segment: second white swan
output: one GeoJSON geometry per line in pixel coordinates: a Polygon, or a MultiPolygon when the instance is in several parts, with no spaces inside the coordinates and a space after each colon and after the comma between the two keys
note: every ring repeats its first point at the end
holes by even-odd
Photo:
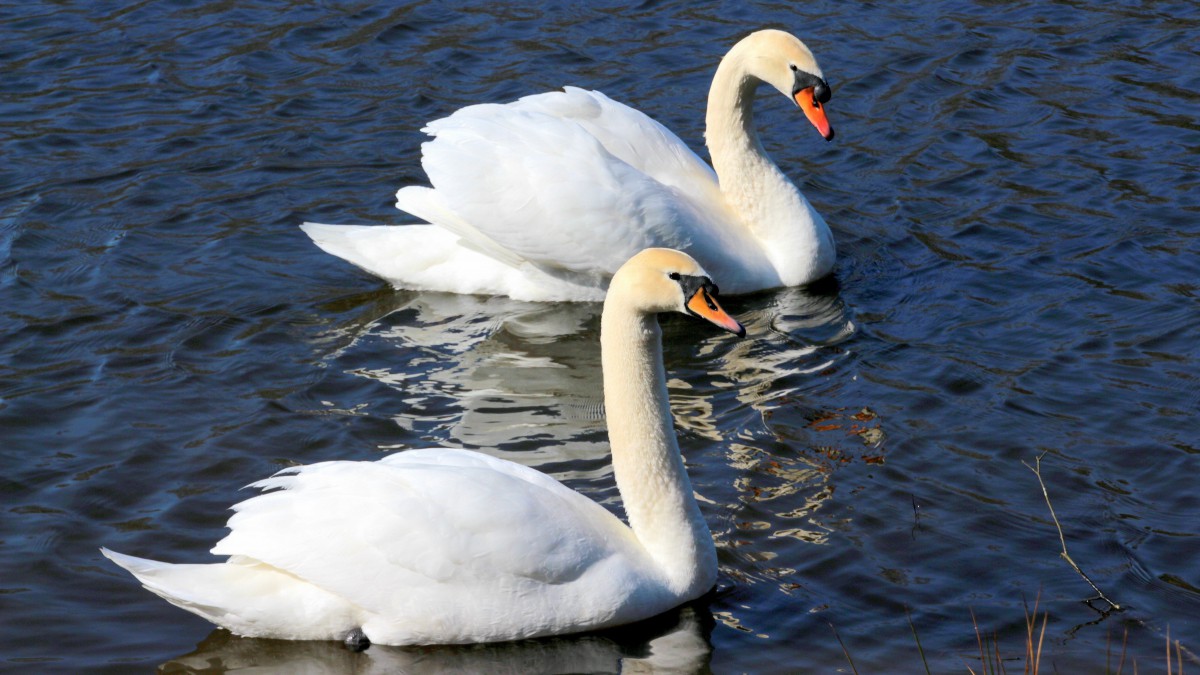
{"type": "Polygon", "coordinates": [[[403,226],[354,226],[305,223],[302,227],[319,247],[401,288],[508,296],[533,301],[600,301],[611,276],[633,253],[651,246],[684,249],[721,280],[727,292],[738,293],[810,283],[830,273],[835,259],[834,239],[824,219],[763,150],[754,124],[752,99],[760,83],[766,83],[795,101],[826,140],[834,136],[823,106],[832,93],[812,53],[798,38],[779,30],[762,30],[739,41],[720,62],[709,91],[705,134],[713,165],[712,169],[673,133],[644,114],[596,92],[574,88],[527,97],[506,105],[486,104],[466,107],[424,128],[434,139],[422,145],[422,164],[434,187],[408,186],[397,191],[397,207],[429,223],[403,226]]]}
{"type": "Polygon", "coordinates": [[[634,256],[613,278],[600,322],[603,380],[614,474],[628,520],[628,527],[595,502],[531,468],[466,450],[434,449],[404,451],[375,462],[333,461],[287,470],[252,485],[270,491],[235,505],[229,534],[211,550],[229,559],[213,564],[170,564],[102,550],[104,554],[169,602],[242,636],[406,645],[494,642],[592,630],[646,619],[706,593],[716,581],[717,563],[712,537],[697,504],[678,448],[669,406],[657,313],[675,311],[696,315],[741,336],[745,330],[716,304],[716,288],[695,260],[676,251],[654,248],[634,256]]]}

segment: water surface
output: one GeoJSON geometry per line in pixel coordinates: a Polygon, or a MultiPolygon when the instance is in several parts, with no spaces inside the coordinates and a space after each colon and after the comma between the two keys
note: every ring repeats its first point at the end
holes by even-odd
{"type": "Polygon", "coordinates": [[[1200,325],[1199,9],[1195,4],[942,1],[902,7],[892,3],[552,3],[534,8],[487,3],[204,3],[0,3],[0,290],[2,294],[0,596],[4,670],[135,672],[272,668],[285,673],[401,670],[819,672],[849,669],[836,631],[860,672],[923,672],[909,616],[934,672],[980,671],[975,624],[1020,672],[1027,603],[1049,613],[1043,668],[1096,673],[1125,635],[1142,672],[1161,672],[1166,635],[1200,651],[1199,329],[1200,325]],[[599,396],[598,308],[396,291],[315,249],[295,226],[304,220],[385,224],[403,220],[390,204],[396,187],[422,182],[419,127],[468,103],[503,101],[569,84],[597,89],[648,112],[700,150],[705,96],[717,60],[737,38],[758,27],[784,27],[809,42],[835,89],[828,109],[838,137],[827,145],[784,98],[764,92],[756,110],[765,145],[833,226],[840,253],[833,281],[725,301],[751,329],[743,342],[680,318],[665,319],[665,350],[682,449],[720,551],[721,583],[705,600],[656,621],[611,633],[479,648],[346,652],[335,645],[238,640],[159,600],[99,556],[98,546],[182,563],[205,559],[243,485],[293,463],[365,458],[428,444],[479,448],[539,468],[617,510],[599,396]],[[1067,563],[1031,464],[1037,457],[1072,556],[1124,611],[1109,613],[1067,563]]]}

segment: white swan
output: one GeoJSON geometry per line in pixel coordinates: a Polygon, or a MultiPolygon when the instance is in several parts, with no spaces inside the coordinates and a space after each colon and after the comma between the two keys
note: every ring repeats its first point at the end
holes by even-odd
{"type": "Polygon", "coordinates": [[[709,530],[696,503],[672,427],[656,312],[676,311],[694,314],[741,336],[745,330],[716,304],[716,288],[693,258],[675,250],[652,249],[634,256],[613,278],[601,319],[602,366],[614,473],[629,522],[629,527],[596,503],[536,470],[475,452],[449,449],[408,450],[375,462],[333,461],[283,471],[252,486],[272,490],[238,504],[229,522],[231,532],[211,550],[230,559],[216,564],[169,564],[100,550],[163,599],[243,636],[295,639],[348,639],[395,645],[493,642],[598,629],[648,618],[706,593],[717,579],[716,554],[709,530]]]}
{"type": "Polygon", "coordinates": [[[302,228],[320,248],[402,288],[509,296],[526,301],[601,300],[610,276],[635,252],[654,245],[685,250],[720,279],[727,292],[740,293],[812,282],[831,272],[836,255],[832,234],[823,219],[764,151],[754,126],[752,102],[758,85],[765,82],[792,98],[826,139],[834,137],[823,107],[831,92],[811,52],[799,39],[779,30],[762,30],[740,40],[721,61],[709,91],[706,138],[715,172],[667,129],[642,113],[596,93],[574,88],[524,98],[506,105],[471,105],[422,129],[435,138],[422,146],[422,164],[434,187],[409,186],[397,191],[397,207],[432,225],[386,226],[346,226],[305,223],[302,228]]]}

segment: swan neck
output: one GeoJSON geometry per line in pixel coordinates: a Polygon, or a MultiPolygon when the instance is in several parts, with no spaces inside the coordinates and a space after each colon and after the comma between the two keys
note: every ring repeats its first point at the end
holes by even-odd
{"type": "Polygon", "coordinates": [[[753,107],[756,91],[763,80],[753,73],[753,51],[744,41],[734,47],[720,63],[710,89],[706,122],[706,142],[724,201],[733,217],[759,242],[777,276],[775,284],[785,286],[805,284],[816,280],[831,271],[834,261],[834,248],[832,235],[824,221],[800,191],[769,157],[761,144],[754,122],[753,107]]]}
{"type": "Polygon", "coordinates": [[[736,47],[720,63],[710,88],[706,116],[706,141],[714,167],[720,177],[723,191],[726,183],[725,174],[731,169],[737,174],[737,165],[745,163],[748,158],[770,161],[762,147],[754,124],[753,105],[754,97],[761,80],[751,74],[745,66],[739,51],[736,47]]]}
{"type": "Polygon", "coordinates": [[[615,307],[611,296],[602,315],[601,340],[605,404],[614,472],[630,528],[660,569],[674,592],[696,597],[710,589],[716,578],[716,557],[710,533],[696,502],[675,436],[662,357],[661,333],[656,317],[615,307]]]}

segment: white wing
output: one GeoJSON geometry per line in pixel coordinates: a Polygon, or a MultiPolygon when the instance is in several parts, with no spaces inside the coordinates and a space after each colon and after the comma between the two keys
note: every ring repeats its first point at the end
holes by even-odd
{"type": "Polygon", "coordinates": [[[212,553],[260,561],[299,578],[364,610],[363,630],[375,641],[394,643],[477,641],[517,638],[627,620],[629,611],[654,613],[669,608],[672,600],[655,592],[656,580],[642,576],[653,567],[630,530],[602,507],[535,470],[470,452],[439,449],[404,452],[379,462],[329,462],[308,466],[255,483],[252,487],[279,488],[238,504],[229,523],[232,532],[215,546],[212,553]],[[521,625],[522,634],[495,634],[511,625],[521,625]],[[637,603],[618,609],[638,594],[645,600],[637,603]]]}
{"type": "Polygon", "coordinates": [[[643,114],[597,93],[568,87],[565,91],[530,96],[507,105],[487,104],[467,107],[424,128],[435,139],[423,145],[423,165],[435,189],[405,188],[397,193],[398,206],[453,232],[483,252],[500,249],[516,260],[532,263],[545,272],[582,284],[603,287],[613,272],[631,256],[645,247],[662,246],[689,250],[711,273],[727,268],[730,255],[758,248],[727,211],[712,170],[672,133],[643,114]]]}

